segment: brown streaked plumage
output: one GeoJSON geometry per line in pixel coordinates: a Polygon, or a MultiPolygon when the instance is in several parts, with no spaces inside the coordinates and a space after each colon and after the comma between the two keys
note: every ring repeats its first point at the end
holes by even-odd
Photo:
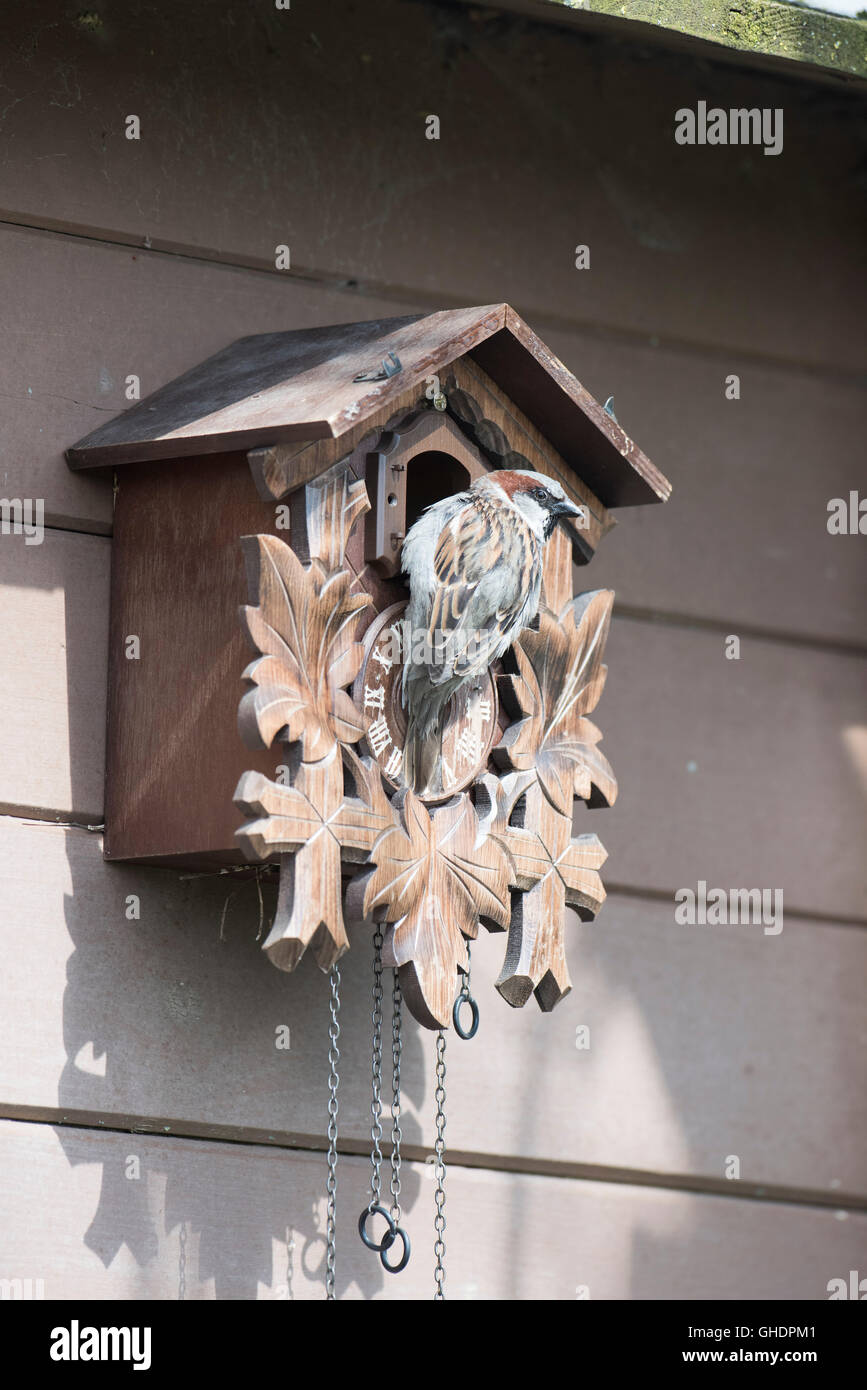
{"type": "Polygon", "coordinates": [[[504,470],[484,475],[467,490],[434,504],[412,525],[403,546],[403,565],[409,579],[408,637],[403,677],[403,696],[409,718],[403,770],[407,785],[421,793],[430,783],[439,753],[445,711],[455,690],[479,677],[537,614],[541,588],[543,546],[560,517],[577,516],[581,510],[568,500],[557,482],[536,473],[504,470]]]}

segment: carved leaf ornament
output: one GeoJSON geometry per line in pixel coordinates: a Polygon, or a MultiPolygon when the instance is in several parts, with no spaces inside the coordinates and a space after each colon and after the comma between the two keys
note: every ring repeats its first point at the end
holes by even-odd
{"type": "MultiPolygon", "coordinates": [[[[246,633],[259,655],[243,672],[248,687],[239,705],[239,731],[253,748],[286,743],[286,782],[247,772],[237,787],[234,801],[247,818],[237,835],[248,859],[261,861],[280,856],[280,888],[275,919],[264,948],[277,967],[292,970],[309,945],[321,969],[327,970],[349,946],[341,894],[342,877],[352,872],[345,903],[350,917],[387,923],[384,962],[397,967],[410,1012],[428,1029],[448,1028],[461,972],[468,968],[466,944],[484,927],[508,933],[506,959],[496,987],[511,1004],[522,1007],[532,992],[546,1011],[570,990],[563,935],[567,903],[589,919],[606,897],[598,871],[606,856],[596,835],[572,836],[573,801],[612,804],[617,790],[613,772],[598,746],[601,734],[589,718],[601,695],[607,671],[602,661],[614,596],[610,591],[589,592],[567,603],[558,615],[542,607],[537,630],[526,629],[512,649],[516,670],[499,678],[501,705],[513,719],[492,751],[493,773],[483,744],[470,790],[425,801],[384,776],[373,747],[357,750],[380,711],[364,706],[364,680],[356,703],[349,692],[366,657],[358,637],[359,617],[371,602],[344,560],[351,528],[369,506],[364,485],[340,463],[303,490],[309,563],[278,538],[267,535],[243,538],[252,603],[241,610],[246,633]]],[[[550,565],[569,566],[568,550],[551,545],[550,565]]],[[[561,572],[550,592],[565,591],[561,572]]]]}
{"type": "Polygon", "coordinates": [[[370,859],[376,866],[365,885],[363,907],[365,916],[373,915],[391,923],[385,942],[384,961],[400,968],[402,986],[413,1014],[429,1028],[448,1027],[459,969],[468,969],[465,939],[475,939],[480,919],[493,929],[503,929],[510,923],[509,888],[512,876],[508,856],[496,840],[480,835],[480,825],[467,792],[431,811],[410,790],[397,795],[400,823],[385,831],[373,848],[370,859]]]}
{"type": "Polygon", "coordinates": [[[288,742],[301,741],[304,762],[315,762],[331,752],[337,743],[358,743],[365,731],[365,720],[344,689],[355,679],[363,657],[363,647],[353,640],[355,618],[370,602],[367,595],[349,595],[351,577],[346,569],[328,575],[316,559],[306,568],[287,545],[275,537],[263,535],[255,538],[259,548],[259,605],[241,610],[248,637],[263,655],[244,670],[244,677],[254,685],[241,699],[240,726],[265,748],[279,735],[288,742]]]}
{"type": "Polygon", "coordinates": [[[609,627],[613,594],[609,590],[586,593],[568,604],[557,618],[548,609],[541,610],[538,631],[527,628],[513,648],[520,676],[503,678],[525,718],[508,729],[500,746],[514,769],[535,771],[545,795],[557,811],[571,819],[573,799],[591,800],[594,785],[608,806],[616,799],[617,784],[609,763],[597,746],[603,735],[586,715],[596,707],[604,687],[607,669],[601,662],[609,627]]]}

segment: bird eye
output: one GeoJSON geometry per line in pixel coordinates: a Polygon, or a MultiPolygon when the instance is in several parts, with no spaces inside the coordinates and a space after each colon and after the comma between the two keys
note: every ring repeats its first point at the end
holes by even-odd
{"type": "Polygon", "coordinates": [[[536,500],[540,502],[544,502],[548,500],[550,495],[544,487],[538,487],[533,490],[533,495],[536,500]]]}

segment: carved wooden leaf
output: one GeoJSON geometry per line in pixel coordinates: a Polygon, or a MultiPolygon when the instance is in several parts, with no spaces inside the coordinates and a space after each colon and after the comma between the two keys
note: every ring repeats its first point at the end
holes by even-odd
{"type": "Polygon", "coordinates": [[[294,852],[323,831],[334,837],[341,846],[343,860],[363,864],[382,831],[395,824],[395,816],[383,786],[381,771],[371,759],[360,757],[352,748],[344,747],[343,757],[352,775],[357,795],[345,795],[326,813],[312,801],[303,763],[292,784],[277,783],[256,772],[243,773],[234,794],[235,805],[251,819],[235,833],[248,859],[264,860],[274,855],[294,852]]]}
{"type": "Polygon", "coordinates": [[[329,756],[314,763],[301,763],[290,787],[285,788],[295,813],[288,818],[287,840],[298,848],[296,854],[281,854],[280,886],[274,920],[263,949],[278,969],[293,970],[309,945],[321,969],[328,970],[348,947],[341,902],[341,845],[332,825],[343,801],[343,776],[339,749],[335,746],[329,756]]]}
{"type": "Polygon", "coordinates": [[[499,779],[488,774],[479,785],[484,804],[483,827],[504,846],[513,867],[514,893],[506,956],[495,988],[514,1007],[523,1007],[533,993],[543,1011],[549,1011],[572,989],[565,952],[565,903],[575,906],[583,920],[593,919],[604,901],[605,891],[598,871],[607,854],[595,834],[572,838],[572,819],[559,813],[544,793],[534,772],[512,772],[499,779]],[[513,811],[520,801],[523,812],[518,826],[510,823],[513,811]]]}
{"type": "Polygon", "coordinates": [[[601,695],[607,671],[602,662],[614,595],[612,591],[600,590],[582,595],[566,606],[559,618],[546,609],[540,610],[539,630],[526,629],[513,647],[520,674],[502,679],[525,718],[507,730],[497,751],[518,771],[536,770],[540,784],[552,806],[563,815],[571,818],[573,797],[590,800],[595,786],[605,803],[611,805],[617,797],[617,783],[609,763],[597,746],[602,734],[586,715],[594,709],[601,695]]]}
{"type": "Polygon", "coordinates": [[[457,971],[467,967],[465,937],[476,938],[480,918],[491,928],[506,928],[510,918],[509,896],[510,866],[506,854],[494,839],[479,836],[479,824],[469,796],[462,794],[431,812],[411,791],[401,797],[401,824],[385,831],[370,853],[375,867],[364,888],[364,911],[394,924],[386,945],[386,962],[400,967],[402,985],[413,1014],[429,1028],[448,1027],[457,986],[457,971]]]}
{"type": "Polygon", "coordinates": [[[242,538],[247,558],[257,580],[258,606],[244,606],[241,616],[251,641],[263,655],[248,666],[243,675],[253,686],[240,700],[239,728],[250,746],[268,747],[277,736],[302,743],[305,762],[323,759],[338,742],[353,743],[363,737],[365,721],[344,689],[358,674],[364,649],[353,637],[356,615],[371,601],[366,594],[350,594],[351,575],[345,569],[328,575],[316,559],[306,568],[284,542],[268,534],[242,538]]]}
{"type": "Polygon", "coordinates": [[[573,837],[571,818],[559,817],[564,823],[561,827],[549,802],[539,805],[535,774],[522,772],[508,774],[499,778],[489,773],[476,784],[484,797],[480,821],[485,832],[498,840],[506,851],[512,864],[513,884],[520,892],[527,892],[546,877],[555,875],[561,879],[566,902],[577,907],[583,920],[593,920],[607,897],[598,871],[608,855],[596,834],[587,833],[573,837]],[[510,824],[510,818],[516,803],[523,798],[526,809],[520,826],[510,824]]]}

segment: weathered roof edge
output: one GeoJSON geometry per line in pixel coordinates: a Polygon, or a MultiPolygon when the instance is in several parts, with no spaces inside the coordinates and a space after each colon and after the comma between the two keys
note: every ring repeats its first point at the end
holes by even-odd
{"type": "Polygon", "coordinates": [[[499,304],[260,335],[238,340],[99,427],[67,451],[67,462],[75,469],[116,467],[141,461],[170,460],[296,441],[337,440],[371,419],[408,390],[419,389],[421,400],[425,382],[464,356],[472,357],[546,438],[578,476],[583,477],[606,507],[641,505],[668,499],[672,486],[625,431],[509,305],[499,304]],[[386,375],[389,358],[399,369],[386,375]]]}
{"type": "Polygon", "coordinates": [[[544,23],[567,25],[623,39],[702,51],[704,55],[731,62],[757,60],[760,67],[772,66],[778,71],[862,85],[867,79],[867,25],[863,20],[775,0],[457,0],[465,4],[526,15],[544,23]]]}

